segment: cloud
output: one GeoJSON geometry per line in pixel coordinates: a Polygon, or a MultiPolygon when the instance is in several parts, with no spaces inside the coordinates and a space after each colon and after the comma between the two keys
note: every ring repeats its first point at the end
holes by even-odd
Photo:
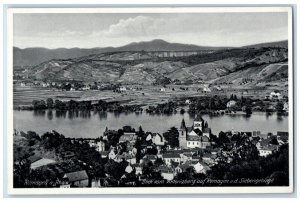
{"type": "Polygon", "coordinates": [[[137,37],[146,36],[144,37],[156,35],[160,32],[161,29],[164,25],[164,21],[160,19],[153,18],[148,16],[137,16],[133,18],[123,19],[122,19],[116,24],[114,24],[110,25],[108,30],[104,31],[105,36],[116,37],[121,37],[119,36],[126,37],[137,37]]]}

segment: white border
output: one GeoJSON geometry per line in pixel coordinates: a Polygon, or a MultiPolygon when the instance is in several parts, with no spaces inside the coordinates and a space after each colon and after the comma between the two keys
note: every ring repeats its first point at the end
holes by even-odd
{"type": "Polygon", "coordinates": [[[7,121],[8,125],[7,127],[8,135],[7,133],[8,163],[7,167],[8,181],[8,194],[13,195],[18,195],[73,194],[201,194],[222,194],[237,193],[241,194],[246,193],[292,193],[294,183],[293,176],[293,145],[294,141],[293,130],[293,114],[293,98],[293,51],[292,8],[287,6],[285,7],[176,7],[172,8],[168,7],[126,8],[9,8],[7,11],[7,19],[8,25],[7,34],[8,68],[7,101],[8,108],[7,121]],[[286,187],[145,187],[136,187],[122,188],[118,187],[112,188],[74,188],[70,189],[50,188],[13,188],[13,131],[13,88],[12,84],[13,66],[13,14],[18,13],[216,13],[218,12],[288,12],[288,54],[289,59],[288,63],[289,69],[289,153],[290,162],[289,167],[289,178],[290,186],[286,187]]]}

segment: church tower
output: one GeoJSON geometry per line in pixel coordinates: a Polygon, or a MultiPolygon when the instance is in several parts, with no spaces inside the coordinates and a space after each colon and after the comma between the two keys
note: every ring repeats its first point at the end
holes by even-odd
{"type": "Polygon", "coordinates": [[[203,130],[204,121],[201,116],[198,115],[197,114],[193,123],[193,129],[196,130],[194,129],[199,129],[200,131],[204,131],[203,130]]]}
{"type": "Polygon", "coordinates": [[[186,142],[187,134],[187,130],[184,119],[183,119],[181,123],[181,127],[179,129],[179,146],[184,149],[188,148],[187,147],[187,140],[186,142]]]}

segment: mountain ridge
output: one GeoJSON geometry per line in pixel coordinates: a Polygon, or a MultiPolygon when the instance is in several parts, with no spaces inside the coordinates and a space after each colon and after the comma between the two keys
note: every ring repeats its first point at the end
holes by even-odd
{"type": "MultiPolygon", "coordinates": [[[[35,47],[22,49],[17,47],[13,47],[13,62],[14,66],[33,66],[52,59],[65,59],[76,58],[90,55],[94,54],[98,54],[107,52],[122,51],[185,51],[208,50],[217,50],[237,48],[238,47],[221,47],[205,46],[201,46],[190,44],[172,43],[159,39],[153,39],[155,40],[148,41],[134,42],[123,46],[117,47],[109,47],[81,48],[65,48],[49,49],[41,47],[35,47]]],[[[279,43],[277,42],[269,42],[271,43],[257,44],[261,47],[269,45],[273,43],[279,43]]],[[[287,47],[287,41],[279,41],[283,44],[287,47]]],[[[245,47],[255,47],[256,45],[244,46],[245,47]]]]}

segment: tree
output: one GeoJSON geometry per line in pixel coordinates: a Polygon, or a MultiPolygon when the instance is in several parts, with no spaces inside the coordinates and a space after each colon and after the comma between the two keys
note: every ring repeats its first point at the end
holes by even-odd
{"type": "Polygon", "coordinates": [[[47,108],[51,109],[52,108],[54,103],[52,98],[47,98],[46,102],[47,108]]]}
{"type": "Polygon", "coordinates": [[[246,111],[246,115],[251,115],[252,113],[252,108],[250,106],[246,106],[245,113],[246,111]]]}
{"type": "Polygon", "coordinates": [[[33,100],[32,102],[33,108],[37,110],[42,109],[46,109],[46,104],[44,100],[33,100]]]}
{"type": "Polygon", "coordinates": [[[167,132],[163,133],[164,138],[165,138],[168,143],[168,146],[169,144],[172,148],[180,146],[179,145],[179,133],[177,129],[178,128],[173,127],[167,132]]]}
{"type": "Polygon", "coordinates": [[[279,112],[282,112],[284,107],[283,103],[281,102],[277,102],[276,106],[276,110],[279,112]]]}

